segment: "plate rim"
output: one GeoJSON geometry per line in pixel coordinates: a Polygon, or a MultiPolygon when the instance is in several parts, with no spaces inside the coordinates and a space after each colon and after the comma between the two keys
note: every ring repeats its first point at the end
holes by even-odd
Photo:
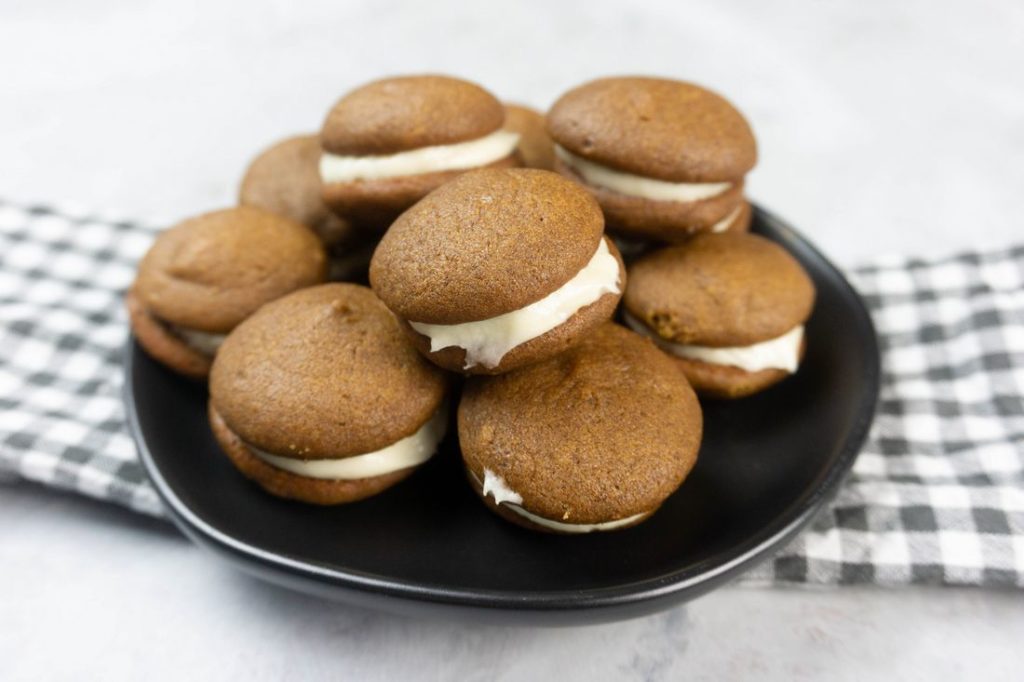
{"type": "Polygon", "coordinates": [[[807,495],[797,499],[760,531],[748,539],[699,563],[644,580],[594,588],[550,591],[509,590],[486,588],[460,588],[378,576],[345,569],[331,568],[268,551],[222,532],[194,512],[171,487],[162,474],[143,434],[134,394],[133,378],[136,354],[142,352],[130,331],[123,353],[123,397],[128,425],[146,474],[176,525],[197,544],[212,549],[257,575],[293,587],[324,587],[465,608],[520,611],[585,611],[699,595],[768,558],[804,529],[824,504],[835,495],[853,465],[869,433],[878,402],[881,378],[881,364],[877,332],[864,300],[842,272],[815,245],[787,223],[752,201],[751,205],[757,218],[770,226],[790,250],[794,248],[810,251],[834,276],[856,305],[856,325],[868,331],[869,347],[865,348],[868,366],[864,376],[854,422],[833,465],[824,472],[821,482],[807,495]]]}

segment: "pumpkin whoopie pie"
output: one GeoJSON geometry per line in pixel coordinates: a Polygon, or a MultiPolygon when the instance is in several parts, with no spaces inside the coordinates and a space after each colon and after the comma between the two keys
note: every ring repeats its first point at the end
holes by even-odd
{"type": "Polygon", "coordinates": [[[516,151],[522,166],[547,170],[554,170],[554,144],[546,130],[546,124],[544,116],[536,110],[525,106],[514,104],[506,104],[506,117],[505,128],[516,133],[520,136],[516,151]]]}
{"type": "Polygon", "coordinates": [[[684,244],[663,248],[640,258],[631,266],[629,283],[624,298],[624,319],[635,330],[650,337],[678,363],[698,393],[712,397],[737,398],[756,393],[796,372],[805,349],[804,326],[812,311],[815,295],[813,282],[797,261],[781,247],[757,234],[698,235],[684,244]]]}
{"type": "Polygon", "coordinates": [[[280,141],[261,152],[249,165],[239,188],[239,204],[270,211],[307,225],[321,238],[328,253],[329,263],[328,279],[342,281],[364,280],[376,240],[371,233],[356,228],[351,222],[336,215],[326,207],[322,199],[318,166],[321,153],[318,134],[296,136],[280,141]]]}
{"type": "Polygon", "coordinates": [[[466,170],[482,167],[508,167],[518,165],[515,151],[519,135],[504,128],[505,108],[493,95],[473,83],[445,76],[425,75],[389,78],[372,82],[347,93],[329,112],[321,130],[322,155],[319,167],[324,200],[338,215],[383,231],[396,216],[434,189],[466,170]]]}
{"type": "Polygon", "coordinates": [[[374,254],[370,268],[370,283],[376,293],[404,322],[417,348],[434,363],[456,372],[495,374],[545,359],[578,343],[595,327],[612,316],[625,284],[625,270],[614,244],[603,235],[603,219],[599,206],[582,187],[552,172],[532,169],[494,169],[469,172],[441,187],[403,214],[389,229],[374,254]]]}
{"type": "Polygon", "coordinates": [[[580,344],[556,357],[501,375],[472,377],[466,382],[458,411],[459,440],[469,482],[490,509],[508,520],[531,529],[569,534],[621,529],[644,521],[677,489],[694,466],[702,437],[702,412],[692,388],[673,362],[649,341],[618,325],[607,323],[592,331],[580,344]]]}
{"type": "Polygon", "coordinates": [[[152,357],[179,373],[205,379],[214,356],[227,333],[264,304],[293,291],[322,282],[326,274],[326,255],[319,239],[306,226],[284,217],[252,207],[237,207],[204,214],[184,221],[160,234],[140,263],[136,279],[125,297],[132,329],[139,343],[152,357]]]}
{"type": "Polygon", "coordinates": [[[272,494],[316,504],[336,504],[356,501],[376,494],[402,480],[433,455],[447,425],[445,403],[446,375],[425,360],[413,349],[396,319],[368,288],[353,284],[333,283],[301,290],[263,307],[228,336],[216,358],[210,376],[209,416],[214,434],[229,459],[244,474],[272,494]]]}
{"type": "Polygon", "coordinates": [[[744,175],[757,163],[756,141],[746,120],[727,100],[697,85],[667,79],[632,77],[598,79],[569,91],[554,104],[547,117],[548,130],[556,145],[556,170],[585,184],[600,202],[611,231],[659,241],[680,242],[695,232],[722,232],[736,226],[744,230],[750,216],[743,197],[744,175]]]}

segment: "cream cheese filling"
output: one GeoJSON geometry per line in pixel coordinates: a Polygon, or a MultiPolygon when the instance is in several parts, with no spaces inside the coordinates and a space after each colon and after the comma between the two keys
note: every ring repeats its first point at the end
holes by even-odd
{"type": "Polygon", "coordinates": [[[464,370],[479,365],[489,368],[496,367],[504,356],[514,348],[553,329],[566,321],[580,309],[596,301],[606,293],[619,293],[619,264],[608,248],[606,240],[602,238],[595,253],[586,266],[564,285],[544,298],[523,308],[488,319],[451,325],[433,324],[410,321],[412,328],[431,339],[431,353],[452,346],[465,349],[464,370]]]}
{"type": "Polygon", "coordinates": [[[485,467],[484,470],[484,479],[481,485],[482,492],[484,496],[491,495],[494,500],[495,504],[510,503],[518,505],[522,503],[522,497],[518,493],[511,489],[502,477],[485,467]]]}
{"type": "Polygon", "coordinates": [[[197,351],[211,357],[215,355],[226,338],[227,334],[214,333],[202,331],[176,325],[169,325],[174,333],[185,342],[188,346],[197,351]]]}
{"type": "Polygon", "coordinates": [[[319,165],[320,174],[323,184],[340,183],[408,176],[436,172],[468,169],[490,164],[507,156],[513,152],[519,141],[519,134],[500,129],[483,137],[459,143],[426,147],[380,156],[344,156],[323,152],[319,165]]]}
{"type": "Polygon", "coordinates": [[[339,459],[324,459],[306,460],[270,454],[246,442],[246,445],[254,455],[272,466],[300,476],[317,479],[342,480],[354,480],[379,476],[422,464],[433,455],[446,430],[447,424],[447,409],[443,406],[415,433],[377,451],[339,459]]]}
{"type": "MultiPolygon", "coordinates": [[[[522,497],[508,486],[502,477],[485,467],[484,472],[484,480],[481,484],[482,493],[485,497],[490,493],[496,505],[505,504],[506,508],[538,525],[565,533],[584,533],[611,530],[632,524],[648,516],[650,512],[644,512],[620,519],[606,522],[583,524],[577,524],[551,520],[537,515],[521,507],[522,497]]],[[[476,476],[471,472],[472,476],[480,483],[476,476]]]]}
{"type": "Polygon", "coordinates": [[[677,183],[632,174],[615,170],[575,155],[560,146],[555,145],[555,153],[560,159],[574,170],[588,183],[629,196],[659,201],[692,202],[711,198],[726,192],[733,184],[729,182],[709,183],[677,183]]]}
{"type": "Polygon", "coordinates": [[[781,369],[791,373],[796,372],[800,359],[799,355],[804,333],[803,324],[795,327],[781,336],[748,346],[736,347],[711,347],[677,343],[663,338],[644,324],[628,313],[624,313],[624,318],[628,325],[637,332],[650,338],[661,348],[670,354],[711,364],[734,366],[749,372],[754,372],[769,369],[781,369]]]}

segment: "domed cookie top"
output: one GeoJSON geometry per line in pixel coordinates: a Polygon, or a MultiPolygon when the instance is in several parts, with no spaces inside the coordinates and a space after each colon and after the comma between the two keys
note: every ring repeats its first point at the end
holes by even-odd
{"type": "Polygon", "coordinates": [[[496,98],[478,85],[451,77],[436,75],[424,75],[387,78],[366,84],[345,95],[330,111],[323,125],[321,139],[324,150],[333,154],[351,156],[377,156],[432,146],[453,144],[479,138],[499,130],[505,119],[504,107],[496,98]]]}
{"type": "Polygon", "coordinates": [[[613,169],[649,178],[674,182],[717,182],[738,180],[755,165],[757,156],[755,139],[747,121],[728,101],[716,94],[693,84],[658,78],[619,77],[595,80],[571,90],[558,100],[547,115],[548,130],[557,145],[575,156],[613,169]]]}
{"type": "Polygon", "coordinates": [[[256,207],[291,219],[306,225],[315,231],[327,245],[344,241],[351,236],[352,228],[348,222],[330,212],[321,197],[321,185],[318,166],[321,152],[319,136],[312,134],[292,137],[281,141],[262,151],[249,165],[239,188],[239,201],[241,205],[256,207]]]}
{"type": "Polygon", "coordinates": [[[700,235],[683,244],[662,249],[643,256],[632,265],[624,300],[627,313],[664,339],[679,343],[718,347],[747,346],[782,336],[808,319],[814,303],[815,290],[811,279],[796,260],[780,246],[760,236],[740,233],[725,233],[718,235],[700,235]]]}
{"type": "Polygon", "coordinates": [[[562,532],[584,532],[606,528],[586,528],[592,524],[632,525],[653,512],[680,484],[695,464],[702,434],[702,412],[687,381],[670,360],[645,339],[617,325],[607,323],[597,328],[576,347],[554,358],[495,377],[474,377],[466,383],[458,413],[460,443],[464,461],[479,493],[515,514],[525,510],[529,522],[562,532]]]}
{"type": "Polygon", "coordinates": [[[187,220],[160,234],[141,262],[133,291],[143,305],[161,320],[186,328],[208,332],[227,332],[264,304],[294,290],[321,282],[325,278],[326,257],[319,239],[305,226],[283,217],[251,207],[237,207],[204,214],[187,220]]]}
{"type": "Polygon", "coordinates": [[[440,76],[411,76],[383,80],[368,84],[344,97],[327,116],[321,135],[323,151],[319,165],[323,199],[332,211],[365,229],[383,233],[403,211],[446,182],[471,169],[519,166],[515,150],[520,136],[502,128],[506,113],[501,103],[483,89],[466,81],[440,76]]]}
{"type": "Polygon", "coordinates": [[[312,459],[334,459],[377,451],[420,430],[441,407],[447,383],[443,373],[428,363],[410,345],[397,320],[369,289],[354,284],[327,284],[297,292],[264,307],[235,330],[221,346],[210,375],[211,403],[226,423],[243,441],[274,454],[312,459]]]}
{"type": "Polygon", "coordinates": [[[599,207],[585,190],[558,175],[541,170],[509,169],[471,171],[439,188],[399,217],[383,238],[371,262],[370,279],[374,290],[395,313],[408,320],[437,324],[453,324],[487,319],[516,310],[538,301],[563,286],[591,261],[602,239],[603,218],[599,207]]]}

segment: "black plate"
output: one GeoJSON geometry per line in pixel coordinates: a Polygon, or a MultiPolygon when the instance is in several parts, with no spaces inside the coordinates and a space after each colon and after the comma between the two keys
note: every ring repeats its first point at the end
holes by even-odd
{"type": "Polygon", "coordinates": [[[879,385],[879,361],[874,327],[859,297],[833,265],[785,223],[758,208],[753,229],[785,246],[811,274],[819,291],[815,311],[807,326],[808,352],[798,374],[765,393],[738,402],[705,403],[705,438],[697,466],[679,491],[647,523],[619,532],[572,537],[535,534],[503,521],[485,509],[463,478],[455,438],[447,438],[440,453],[411,478],[377,497],[351,506],[320,508],[274,499],[238,474],[218,450],[206,422],[206,387],[178,377],[154,362],[133,342],[127,347],[125,396],[130,423],[148,474],[177,524],[190,538],[258,576],[296,588],[368,606],[402,612],[548,624],[604,621],[641,615],[702,594],[769,556],[803,528],[835,491],[852,464],[871,423],[879,385]]]}

